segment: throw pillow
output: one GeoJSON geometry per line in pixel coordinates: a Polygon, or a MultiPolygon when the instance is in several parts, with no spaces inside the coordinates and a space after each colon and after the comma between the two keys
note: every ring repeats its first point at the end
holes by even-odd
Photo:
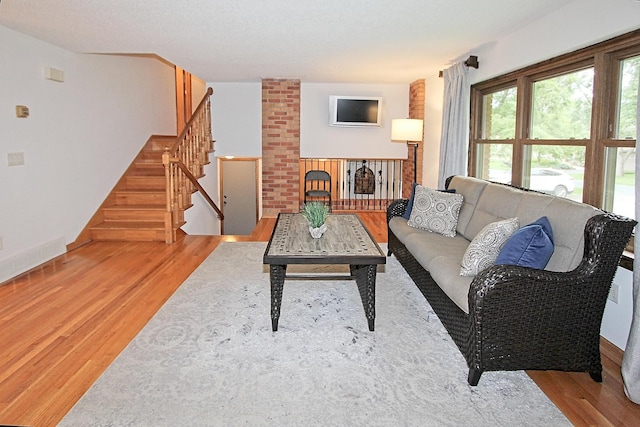
{"type": "Polygon", "coordinates": [[[493,265],[503,246],[509,238],[519,227],[519,222],[518,218],[504,219],[506,220],[497,221],[487,225],[476,235],[467,248],[463,257],[460,273],[461,276],[474,276],[483,270],[493,265]]]}
{"type": "MultiPolygon", "coordinates": [[[[412,185],[412,189],[410,197],[408,200],[408,203],[405,211],[403,215],[402,216],[403,218],[409,220],[410,218],[410,214],[413,206],[415,194],[415,190],[416,186],[420,186],[418,184],[414,182],[412,185]]],[[[437,190],[439,191],[447,193],[454,193],[457,191],[454,189],[444,189],[442,190],[437,190]]]]}
{"type": "Polygon", "coordinates": [[[540,269],[545,268],[554,251],[553,232],[547,217],[544,216],[533,223],[527,225],[516,231],[506,242],[496,260],[496,264],[504,264],[515,265],[540,269]]]}
{"type": "Polygon", "coordinates": [[[416,187],[418,184],[414,182],[412,185],[412,188],[410,197],[405,211],[402,217],[408,220],[410,219],[410,213],[411,213],[414,201],[416,187]]]}
{"type": "Polygon", "coordinates": [[[415,189],[414,201],[408,222],[409,226],[442,234],[448,237],[454,237],[456,234],[456,228],[460,209],[462,205],[463,199],[462,195],[451,193],[444,193],[421,186],[417,185],[415,189]]]}

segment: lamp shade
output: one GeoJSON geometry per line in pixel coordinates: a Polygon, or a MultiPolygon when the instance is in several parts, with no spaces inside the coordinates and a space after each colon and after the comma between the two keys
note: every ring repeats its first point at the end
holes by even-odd
{"type": "Polygon", "coordinates": [[[398,141],[423,141],[423,120],[419,119],[392,119],[391,130],[391,140],[398,141]]]}

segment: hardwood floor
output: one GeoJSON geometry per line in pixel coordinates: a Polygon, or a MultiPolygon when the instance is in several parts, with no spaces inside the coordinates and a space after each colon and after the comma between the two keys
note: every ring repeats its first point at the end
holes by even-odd
{"type": "MultiPolygon", "coordinates": [[[[275,219],[263,218],[250,236],[183,236],[173,245],[156,242],[98,242],[90,243],[3,284],[0,289],[0,425],[55,426],[67,412],[189,275],[215,248],[221,241],[268,241],[275,219]]],[[[605,345],[603,349],[604,381],[600,384],[593,382],[588,374],[540,371],[528,373],[575,425],[629,426],[639,425],[640,407],[629,401],[623,394],[619,363],[619,353],[605,345]]],[[[386,223],[384,213],[360,213],[364,223],[378,242],[386,242],[386,223]]]]}

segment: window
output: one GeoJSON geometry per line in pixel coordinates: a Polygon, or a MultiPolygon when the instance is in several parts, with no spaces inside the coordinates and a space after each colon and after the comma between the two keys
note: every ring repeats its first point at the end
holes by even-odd
{"type": "Polygon", "coordinates": [[[538,81],[533,83],[531,138],[536,139],[588,139],[590,134],[593,91],[593,68],[586,69],[538,81]]]}
{"type": "Polygon", "coordinates": [[[640,55],[620,60],[618,66],[620,71],[618,75],[619,89],[616,94],[615,103],[616,108],[615,123],[613,130],[612,140],[607,144],[605,161],[603,205],[606,210],[633,218],[635,214],[635,157],[636,153],[635,142],[637,138],[637,121],[638,83],[640,76],[640,55]]]}
{"type": "Polygon", "coordinates": [[[483,100],[483,138],[492,140],[511,139],[515,139],[516,107],[516,89],[512,87],[500,91],[484,95],[483,100]]]}
{"type": "Polygon", "coordinates": [[[640,30],[471,86],[471,130],[469,175],[512,184],[580,201],[630,217],[634,217],[638,84],[640,76],[640,30]]]}

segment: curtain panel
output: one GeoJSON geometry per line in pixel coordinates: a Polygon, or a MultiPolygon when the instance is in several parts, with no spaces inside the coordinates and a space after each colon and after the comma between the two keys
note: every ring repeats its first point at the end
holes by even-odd
{"type": "Polygon", "coordinates": [[[470,89],[467,76],[468,68],[463,62],[459,62],[444,70],[443,75],[445,85],[444,89],[443,116],[439,165],[438,188],[444,188],[445,179],[451,175],[467,175],[469,107],[470,89]]]}
{"type": "MultiPolygon", "coordinates": [[[[625,392],[629,399],[640,405],[640,261],[637,256],[634,257],[633,276],[633,314],[631,327],[622,363],[622,374],[625,392]]],[[[640,218],[640,157],[636,153],[635,174],[635,219],[640,218]]],[[[639,82],[636,137],[636,148],[638,138],[640,131],[640,82],[639,82]]],[[[634,246],[634,254],[640,254],[640,237],[636,235],[634,246]]],[[[636,226],[636,233],[638,230],[638,226],[636,226]]]]}

